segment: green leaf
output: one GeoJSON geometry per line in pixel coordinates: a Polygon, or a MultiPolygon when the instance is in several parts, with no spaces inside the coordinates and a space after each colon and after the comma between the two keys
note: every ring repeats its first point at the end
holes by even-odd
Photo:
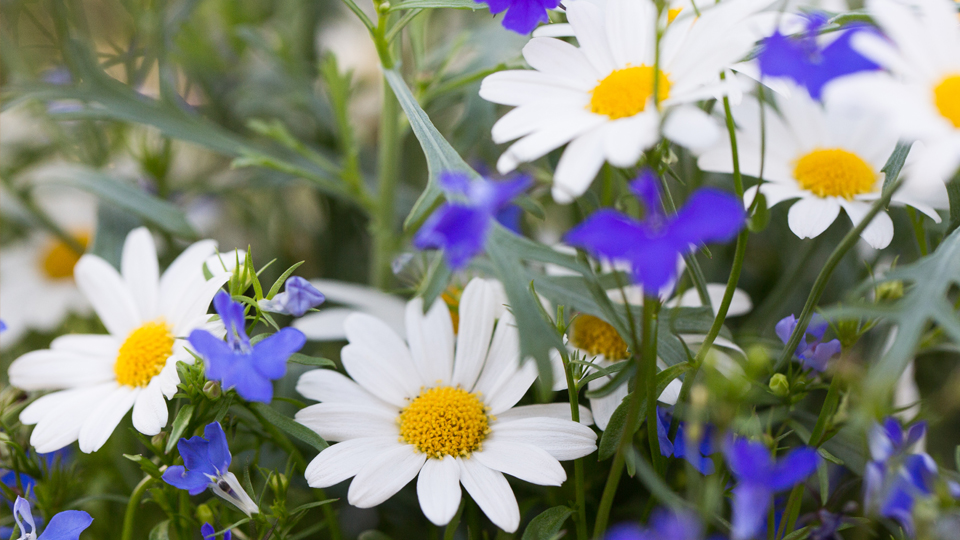
{"type": "Polygon", "coordinates": [[[303,261],[299,261],[286,270],[275,282],[271,287],[265,298],[272,299],[279,291],[281,287],[295,270],[305,262],[303,261]]]}
{"type": "Polygon", "coordinates": [[[399,72],[394,69],[384,71],[384,75],[409,120],[412,131],[420,143],[425,155],[429,172],[427,187],[416,202],[404,222],[404,227],[409,228],[422,222],[439,202],[443,194],[438,184],[439,175],[446,171],[461,171],[475,178],[480,177],[459,155],[436,128],[410,91],[399,72]]]}
{"type": "Polygon", "coordinates": [[[174,420],[170,434],[166,443],[165,452],[168,453],[174,448],[188,426],[192,417],[194,410],[194,404],[189,404],[181,408],[174,420]]]}
{"type": "Polygon", "coordinates": [[[169,530],[170,522],[169,520],[165,520],[156,525],[149,533],[149,540],[170,540],[170,534],[169,530]]]}
{"type": "Polygon", "coordinates": [[[413,9],[441,8],[462,9],[469,9],[474,11],[488,8],[485,4],[479,3],[473,0],[407,0],[390,6],[389,12],[400,10],[413,9]]]}
{"type": "Polygon", "coordinates": [[[759,199],[755,211],[750,217],[748,223],[748,227],[751,232],[756,233],[763,231],[768,226],[770,219],[770,215],[765,196],[761,193],[759,193],[759,199]]]}
{"type": "Polygon", "coordinates": [[[313,431],[292,419],[281,414],[267,405],[262,403],[255,403],[251,406],[256,409],[266,420],[287,434],[311,446],[318,451],[322,451],[329,446],[326,441],[313,431]]]}
{"type": "Polygon", "coordinates": [[[356,540],[393,540],[391,537],[381,532],[374,530],[368,530],[360,533],[356,540]]]}
{"type": "Polygon", "coordinates": [[[162,477],[162,473],[160,472],[159,467],[150,460],[140,455],[123,454],[124,457],[138,464],[143,472],[154,478],[158,479],[162,477]]]}
{"type": "Polygon", "coordinates": [[[93,245],[89,250],[89,252],[102,258],[119,270],[120,269],[123,247],[126,237],[130,231],[142,225],[141,221],[128,212],[117,208],[110,204],[99,204],[97,210],[97,227],[93,245]]]}
{"type": "Polygon", "coordinates": [[[52,176],[44,180],[42,184],[68,186],[88,192],[107,202],[165,230],[175,235],[186,238],[197,238],[195,233],[180,210],[170,203],[155,197],[130,183],[121,181],[106,174],[88,169],[79,168],[71,170],[69,176],[52,176]]]}
{"type": "Polygon", "coordinates": [[[452,275],[451,269],[445,262],[442,253],[434,253],[433,261],[430,265],[427,275],[418,288],[417,295],[423,297],[423,306],[425,310],[429,308],[437,297],[441,295],[446,288],[452,275]]]}
{"type": "Polygon", "coordinates": [[[304,504],[297,507],[289,511],[291,515],[299,513],[310,509],[328,504],[340,500],[336,498],[331,499],[327,499],[322,501],[316,501],[309,503],[304,504]]]}
{"type": "Polygon", "coordinates": [[[885,178],[883,188],[885,190],[896,181],[908,155],[912,146],[912,142],[899,142],[881,170],[885,174],[885,178]]]}
{"type": "Polygon", "coordinates": [[[546,510],[533,518],[525,530],[521,540],[552,540],[558,537],[560,529],[566,520],[574,513],[573,509],[566,506],[557,506],[546,510]]]}
{"type": "Polygon", "coordinates": [[[320,357],[314,357],[295,352],[289,359],[289,361],[298,364],[323,368],[332,368],[336,367],[335,362],[329,359],[320,357]]]}
{"type": "Polygon", "coordinates": [[[954,177],[951,181],[947,183],[947,187],[950,209],[950,222],[946,232],[948,234],[960,228],[960,175],[954,177]]]}

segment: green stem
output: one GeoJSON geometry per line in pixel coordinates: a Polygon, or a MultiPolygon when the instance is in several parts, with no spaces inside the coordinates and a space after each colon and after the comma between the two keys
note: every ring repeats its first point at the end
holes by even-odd
{"type": "Polygon", "coordinates": [[[452,520],[448,523],[444,531],[443,540],[453,540],[457,529],[459,525],[466,501],[467,499],[463,498],[455,515],[452,520]]]}
{"type": "Polygon", "coordinates": [[[374,249],[371,273],[371,284],[382,289],[388,285],[390,277],[390,266],[395,246],[394,230],[396,185],[400,163],[399,103],[388,83],[384,79],[383,102],[380,124],[378,191],[375,215],[373,219],[373,231],[374,249]]]}
{"type": "Polygon", "coordinates": [[[906,209],[911,223],[913,227],[921,257],[927,256],[929,251],[927,242],[927,238],[924,223],[924,216],[922,213],[918,213],[914,208],[908,206],[906,209]]]}
{"type": "Polygon", "coordinates": [[[789,341],[785,346],[781,355],[775,367],[775,371],[780,370],[790,359],[805,333],[815,307],[819,301],[834,270],[845,255],[859,240],[860,236],[876,215],[888,205],[893,195],[903,183],[902,177],[889,187],[879,200],[875,202],[859,224],[850,231],[846,235],[831,254],[815,281],[789,341]]]}
{"type": "MultiPolygon", "coordinates": [[[[657,296],[647,294],[644,300],[643,307],[642,364],[638,372],[643,371],[646,385],[646,409],[647,431],[652,463],[660,475],[664,474],[664,461],[659,449],[659,440],[656,427],[658,421],[657,412],[657,330],[660,302],[657,296]]],[[[634,391],[639,391],[635,386],[634,391]]]]}
{"type": "Polygon", "coordinates": [[[127,505],[124,517],[121,540],[131,540],[135,528],[134,521],[137,508],[145,492],[155,480],[151,476],[146,476],[137,485],[131,495],[127,505]]]}
{"type": "MultiPolygon", "coordinates": [[[[579,458],[574,461],[575,475],[575,496],[577,508],[577,516],[576,523],[578,540],[588,540],[585,503],[585,490],[584,481],[583,458],[579,458]]],[[[568,356],[565,352],[561,352],[561,358],[563,362],[568,391],[568,396],[571,409],[571,417],[574,422],[580,423],[578,389],[573,378],[573,366],[569,361],[568,356]]]]}

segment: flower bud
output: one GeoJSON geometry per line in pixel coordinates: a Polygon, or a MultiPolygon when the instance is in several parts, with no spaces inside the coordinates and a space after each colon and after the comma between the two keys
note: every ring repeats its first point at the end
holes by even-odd
{"type": "Polygon", "coordinates": [[[214,516],[213,512],[207,504],[200,504],[197,508],[196,512],[196,516],[197,520],[201,523],[214,523],[214,516]]]}
{"type": "Polygon", "coordinates": [[[789,382],[784,374],[778,373],[773,375],[769,383],[769,388],[773,394],[779,397],[785,397],[789,395],[790,391],[789,386],[789,382]]]}
{"type": "Polygon", "coordinates": [[[875,289],[877,302],[897,300],[903,296],[904,292],[904,286],[902,281],[897,280],[881,283],[875,289]]]}
{"type": "Polygon", "coordinates": [[[215,400],[219,399],[222,394],[222,389],[221,385],[219,381],[207,381],[203,387],[203,393],[208,399],[215,400]]]}
{"type": "Polygon", "coordinates": [[[272,473],[267,483],[277,496],[287,491],[288,485],[288,479],[283,473],[272,473]]]}

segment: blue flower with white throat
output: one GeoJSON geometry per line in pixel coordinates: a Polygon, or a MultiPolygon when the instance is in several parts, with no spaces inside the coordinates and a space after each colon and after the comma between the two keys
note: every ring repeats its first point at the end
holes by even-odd
{"type": "Polygon", "coordinates": [[[532,184],[532,180],[525,175],[501,182],[480,178],[471,180],[466,173],[449,171],[441,174],[439,180],[440,187],[455,199],[441,205],[426,221],[413,239],[414,246],[421,250],[442,248],[448,264],[454,270],[461,270],[482,250],[493,222],[503,210],[509,207],[512,200],[524,192],[532,184]]]}
{"type": "Polygon", "coordinates": [[[264,299],[259,302],[260,310],[301,317],[310,310],[322,304],[325,300],[325,296],[303,277],[293,276],[286,280],[283,292],[277,294],[271,299],[264,299]]]}
{"type": "Polygon", "coordinates": [[[221,291],[214,297],[214,305],[226,329],[226,342],[205,330],[194,330],[189,337],[189,342],[205,361],[207,379],[221,381],[225,388],[235,388],[238,394],[246,400],[268,403],[272,400],[273,390],[271,381],[285,376],[287,359],[304,346],[306,339],[301,331],[287,327],[252,345],[244,327],[245,318],[243,305],[232,300],[228,293],[221,291]]]}
{"type": "MultiPolygon", "coordinates": [[[[818,314],[814,314],[803,336],[794,353],[804,367],[809,368],[821,373],[825,371],[829,360],[840,353],[842,349],[841,342],[837,339],[823,342],[823,337],[829,323],[818,314]],[[808,342],[808,337],[812,339],[808,342]]],[[[788,343],[790,338],[796,327],[797,321],[796,317],[791,314],[778,322],[776,326],[776,334],[784,344],[788,343]]]]}
{"type": "Polygon", "coordinates": [[[33,517],[30,503],[25,499],[18,496],[13,508],[13,516],[20,533],[18,540],[78,540],[81,532],[90,526],[94,519],[86,512],[82,511],[70,510],[58,513],[51,518],[43,533],[38,535],[37,526],[33,517]]]}
{"type": "Polygon", "coordinates": [[[224,432],[218,421],[205,426],[203,437],[195,436],[189,439],[181,438],[176,446],[185,464],[168,467],[161,476],[165,482],[180,489],[186,490],[192,495],[198,495],[209,487],[216,494],[250,516],[259,512],[257,505],[241,486],[236,476],[228,470],[232,459],[224,432]]]}

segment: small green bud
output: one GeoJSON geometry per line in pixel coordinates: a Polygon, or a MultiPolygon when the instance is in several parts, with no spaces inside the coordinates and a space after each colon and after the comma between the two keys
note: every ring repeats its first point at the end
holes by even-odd
{"type": "Polygon", "coordinates": [[[789,386],[789,382],[784,374],[779,373],[772,375],[769,385],[771,392],[778,397],[785,397],[789,395],[790,391],[789,386]]]}
{"type": "Polygon", "coordinates": [[[273,490],[275,494],[279,495],[286,492],[288,487],[288,480],[284,474],[280,473],[272,473],[268,481],[269,486],[273,490]]]}
{"type": "Polygon", "coordinates": [[[391,7],[391,5],[389,1],[384,1],[378,6],[378,10],[382,13],[388,13],[391,7]]]}
{"type": "Polygon", "coordinates": [[[207,504],[200,504],[197,508],[196,513],[196,517],[199,523],[214,523],[214,513],[207,504]]]}
{"type": "Polygon", "coordinates": [[[881,283],[875,289],[877,302],[890,301],[900,299],[904,294],[904,286],[902,281],[897,280],[881,283]]]}
{"type": "Polygon", "coordinates": [[[208,398],[212,400],[216,400],[220,398],[222,394],[222,389],[221,385],[219,381],[207,381],[203,387],[203,394],[208,398]]]}
{"type": "Polygon", "coordinates": [[[848,349],[854,346],[859,340],[862,334],[861,324],[859,320],[853,319],[845,319],[837,322],[836,326],[837,332],[837,337],[844,349],[848,349]]]}
{"type": "Polygon", "coordinates": [[[745,350],[748,361],[748,367],[750,372],[756,373],[766,370],[769,364],[771,359],[770,354],[766,347],[759,345],[752,345],[745,350]]]}
{"type": "Polygon", "coordinates": [[[151,442],[155,447],[159,448],[163,448],[166,441],[168,435],[166,431],[162,431],[151,438],[151,442]]]}

